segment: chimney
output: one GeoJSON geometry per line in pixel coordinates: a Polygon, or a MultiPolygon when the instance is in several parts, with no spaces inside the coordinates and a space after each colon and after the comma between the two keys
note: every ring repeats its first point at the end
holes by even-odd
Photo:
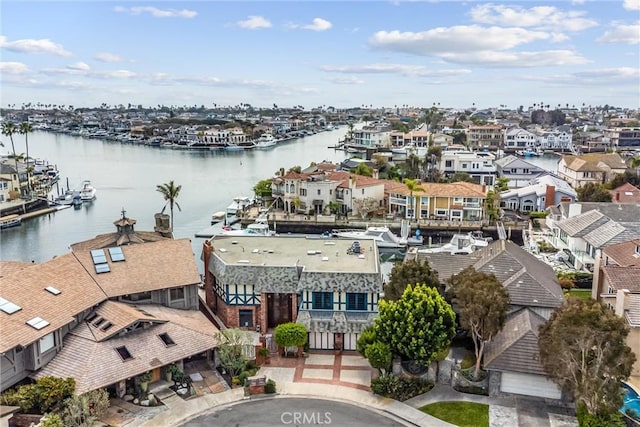
{"type": "Polygon", "coordinates": [[[630,292],[628,289],[621,289],[617,291],[616,295],[615,308],[615,314],[620,317],[624,317],[624,311],[629,309],[629,305],[630,301],[627,297],[629,296],[630,292]]]}
{"type": "Polygon", "coordinates": [[[545,199],[545,209],[551,206],[555,206],[555,186],[549,185],[546,186],[545,199]]]}
{"type": "Polygon", "coordinates": [[[170,216],[166,214],[160,213],[156,213],[154,216],[155,220],[155,224],[154,231],[161,234],[163,237],[167,237],[172,238],[172,231],[170,225],[170,216]]]}

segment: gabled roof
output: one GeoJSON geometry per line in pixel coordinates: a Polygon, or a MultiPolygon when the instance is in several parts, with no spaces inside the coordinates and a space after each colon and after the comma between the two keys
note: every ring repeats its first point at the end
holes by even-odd
{"type": "Polygon", "coordinates": [[[608,283],[615,291],[619,290],[626,289],[633,293],[640,293],[640,267],[605,266],[601,268],[608,283]]]}
{"type": "Polygon", "coordinates": [[[626,169],[627,166],[618,153],[588,153],[578,156],[568,155],[562,156],[567,168],[576,171],[604,171],[603,167],[613,169],[626,169]]]}
{"type": "Polygon", "coordinates": [[[597,210],[592,210],[557,222],[558,227],[572,237],[581,237],[593,247],[598,248],[611,244],[622,242],[640,236],[640,231],[636,227],[628,226],[612,220],[609,217],[597,210]]]}
{"type": "Polygon", "coordinates": [[[625,296],[630,300],[628,309],[625,312],[625,318],[630,326],[636,328],[640,328],[640,294],[636,293],[625,296]]]}
{"type": "Polygon", "coordinates": [[[558,227],[572,237],[580,237],[584,235],[608,221],[608,218],[598,211],[594,210],[589,211],[560,221],[556,223],[558,227]]]}
{"type": "Polygon", "coordinates": [[[538,344],[539,328],[546,322],[543,318],[529,309],[523,309],[515,313],[511,314],[505,323],[504,328],[487,345],[484,357],[484,364],[487,369],[493,370],[518,372],[542,375],[546,374],[539,360],[539,348],[538,344]]]}
{"type": "Polygon", "coordinates": [[[623,267],[632,266],[636,266],[640,267],[640,256],[636,254],[636,247],[640,247],[640,238],[636,238],[627,241],[607,246],[608,247],[603,248],[603,254],[611,258],[614,262],[623,267]]]}
{"type": "Polygon", "coordinates": [[[53,360],[35,374],[33,378],[40,378],[45,376],[74,377],[76,381],[75,393],[80,394],[136,376],[158,367],[163,366],[214,348],[217,344],[217,330],[200,311],[192,310],[179,310],[156,305],[147,305],[144,310],[158,318],[164,318],[167,322],[146,328],[140,328],[123,336],[119,336],[103,341],[96,341],[87,337],[87,324],[83,322],[65,336],[62,349],[53,360]],[[121,358],[116,349],[124,345],[133,358],[126,360],[121,358]],[[166,345],[158,335],[167,333],[175,345],[166,345]]]}
{"type": "Polygon", "coordinates": [[[611,193],[613,201],[619,203],[631,203],[640,204],[640,189],[636,187],[629,183],[626,183],[614,189],[609,191],[611,193]]]}
{"type": "MultiPolygon", "coordinates": [[[[426,196],[449,197],[467,197],[482,198],[486,197],[486,191],[483,190],[483,186],[478,184],[466,182],[442,183],[436,183],[424,182],[419,184],[420,189],[412,191],[414,196],[426,196]]],[[[411,193],[405,184],[389,180],[385,181],[385,193],[395,193],[405,195],[410,195],[411,193]]]]}
{"type": "Polygon", "coordinates": [[[112,301],[105,301],[93,312],[95,316],[90,315],[90,321],[84,322],[87,326],[86,330],[90,335],[85,336],[96,341],[103,341],[113,336],[137,323],[144,322],[164,323],[167,321],[153,316],[145,310],[145,305],[136,306],[112,301]],[[106,329],[109,324],[110,326],[106,329]]]}

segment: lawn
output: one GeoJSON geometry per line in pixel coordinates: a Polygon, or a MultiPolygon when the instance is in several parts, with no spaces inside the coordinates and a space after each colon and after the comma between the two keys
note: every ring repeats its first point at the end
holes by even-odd
{"type": "Polygon", "coordinates": [[[455,425],[462,427],[489,427],[489,406],[485,404],[466,402],[439,402],[423,406],[420,410],[435,417],[455,425]]]}
{"type": "Polygon", "coordinates": [[[591,297],[591,289],[582,289],[574,288],[569,290],[569,295],[571,296],[575,296],[581,298],[585,300],[589,300],[591,297]]]}

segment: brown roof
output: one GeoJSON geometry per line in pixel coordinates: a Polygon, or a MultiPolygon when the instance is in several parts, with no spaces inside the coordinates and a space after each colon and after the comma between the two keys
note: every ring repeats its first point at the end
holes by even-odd
{"type": "Polygon", "coordinates": [[[292,172],[288,172],[280,178],[289,179],[299,179],[304,180],[308,178],[312,174],[307,174],[292,172]]]}
{"type": "Polygon", "coordinates": [[[74,320],[73,316],[103,301],[107,297],[72,253],[66,254],[45,262],[6,274],[0,277],[0,296],[20,307],[20,310],[10,314],[0,311],[0,352],[4,352],[19,345],[26,346],[69,323],[74,320]],[[25,322],[37,317],[50,323],[39,331],[25,322]],[[54,295],[46,290],[48,285],[60,291],[59,295],[54,295]]]}
{"type": "Polygon", "coordinates": [[[165,240],[170,240],[170,238],[164,237],[160,233],[143,231],[135,231],[131,233],[120,233],[116,232],[99,235],[92,239],[85,241],[72,244],[71,249],[75,252],[119,246],[123,246],[131,244],[135,244],[153,242],[165,240]]]}
{"type": "Polygon", "coordinates": [[[604,274],[609,285],[615,290],[619,290],[626,289],[633,293],[637,293],[640,292],[640,267],[631,267],[607,266],[602,268],[604,274]]]}
{"type": "Polygon", "coordinates": [[[378,185],[384,185],[383,180],[378,179],[354,174],[350,176],[354,179],[355,188],[363,187],[366,187],[378,185]]]}
{"type": "Polygon", "coordinates": [[[606,255],[612,259],[616,264],[623,267],[632,266],[636,266],[640,267],[640,256],[636,255],[636,247],[640,246],[640,239],[634,239],[628,241],[619,243],[604,247],[602,250],[604,255],[606,255]]]}
{"type": "Polygon", "coordinates": [[[76,381],[76,393],[81,394],[91,390],[107,386],[154,369],[206,351],[216,346],[218,329],[213,326],[201,312],[194,310],[180,310],[154,305],[144,306],[145,311],[168,322],[145,328],[140,328],[125,335],[98,342],[88,338],[85,329],[89,328],[85,322],[81,323],[65,337],[63,347],[53,360],[34,375],[35,379],[46,376],[73,377],[76,381]],[[115,349],[125,345],[132,358],[124,361],[115,349]],[[158,334],[167,333],[176,345],[166,346],[158,334]]]}
{"type": "Polygon", "coordinates": [[[609,190],[612,196],[612,201],[618,203],[627,203],[640,204],[640,189],[636,187],[629,183],[626,183],[612,190],[609,190]]]}
{"type": "MultiPolygon", "coordinates": [[[[483,186],[478,184],[465,182],[445,183],[434,183],[424,182],[419,184],[420,189],[413,191],[413,196],[427,196],[450,197],[475,197],[484,198],[486,195],[486,191],[483,191],[483,186]]],[[[385,183],[385,192],[390,193],[397,193],[405,195],[410,195],[411,193],[405,184],[388,180],[385,183]]]]}
{"type": "Polygon", "coordinates": [[[95,315],[90,322],[86,322],[89,327],[85,329],[89,334],[84,337],[98,341],[103,341],[115,335],[136,323],[141,322],[165,323],[165,320],[155,317],[145,310],[145,305],[136,306],[112,301],[105,301],[94,311],[95,315]]]}
{"type": "MultiPolygon", "coordinates": [[[[200,283],[201,279],[195,262],[185,262],[185,260],[192,260],[194,256],[192,247],[189,239],[169,239],[160,241],[147,243],[142,245],[130,245],[121,247],[126,261],[114,262],[107,256],[110,272],[98,274],[95,270],[90,250],[74,252],[74,254],[108,297],[112,297],[141,292],[164,289],[200,283]]],[[[104,250],[107,255],[109,250],[104,250]]]]}
{"type": "Polygon", "coordinates": [[[36,264],[27,262],[15,261],[0,261],[0,277],[5,276],[29,267],[36,264]]]}
{"type": "Polygon", "coordinates": [[[562,158],[569,169],[576,171],[602,171],[604,165],[611,169],[626,169],[627,166],[618,153],[588,153],[579,156],[567,155],[563,156],[562,158]]]}

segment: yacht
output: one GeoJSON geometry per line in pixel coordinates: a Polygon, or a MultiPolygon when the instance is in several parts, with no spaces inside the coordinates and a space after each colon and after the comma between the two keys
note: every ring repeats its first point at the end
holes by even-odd
{"type": "Polygon", "coordinates": [[[255,148],[260,149],[267,149],[272,147],[276,145],[277,141],[277,140],[273,135],[269,133],[265,133],[260,136],[255,142],[255,148]]]}
{"type": "MultiPolygon", "coordinates": [[[[82,184],[80,191],[81,200],[84,201],[91,201],[95,199],[96,197],[96,189],[92,186],[90,181],[89,180],[85,180],[82,184]]],[[[72,200],[73,202],[73,197],[72,200]]]]}
{"type": "Polygon", "coordinates": [[[21,218],[19,215],[15,214],[11,214],[3,217],[0,217],[0,229],[5,229],[14,227],[22,225],[21,224],[21,218]]]}
{"type": "Polygon", "coordinates": [[[254,223],[250,224],[244,229],[236,229],[229,226],[223,226],[221,231],[216,234],[223,236],[231,235],[234,236],[275,236],[275,231],[270,229],[268,223],[267,219],[263,217],[258,217],[254,223]]]}
{"type": "Polygon", "coordinates": [[[418,245],[422,244],[422,236],[402,238],[392,233],[388,227],[369,227],[365,230],[359,229],[343,229],[333,230],[331,234],[335,237],[346,239],[359,240],[372,240],[376,241],[379,248],[402,248],[408,245],[418,245]]]}
{"type": "Polygon", "coordinates": [[[467,233],[458,233],[454,234],[450,242],[438,247],[418,249],[417,252],[425,254],[447,252],[452,254],[470,254],[481,248],[488,246],[492,242],[492,238],[486,238],[482,237],[481,232],[471,232],[467,233]]]}

